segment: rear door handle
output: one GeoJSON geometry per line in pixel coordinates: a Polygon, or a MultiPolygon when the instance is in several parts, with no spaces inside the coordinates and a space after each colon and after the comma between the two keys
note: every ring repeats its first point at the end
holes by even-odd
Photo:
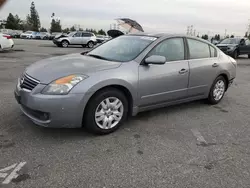
{"type": "Polygon", "coordinates": [[[213,67],[217,67],[220,66],[216,63],[215,63],[211,66],[213,67]]]}
{"type": "Polygon", "coordinates": [[[183,70],[182,68],[179,72],[179,74],[184,74],[188,72],[188,70],[183,68],[183,70]]]}

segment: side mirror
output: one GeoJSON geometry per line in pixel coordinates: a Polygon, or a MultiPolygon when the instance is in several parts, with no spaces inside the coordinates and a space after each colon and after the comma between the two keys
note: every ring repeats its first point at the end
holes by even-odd
{"type": "Polygon", "coordinates": [[[148,64],[152,64],[161,65],[165,64],[166,60],[166,57],[158,55],[153,55],[145,59],[144,63],[148,65],[148,64]]]}

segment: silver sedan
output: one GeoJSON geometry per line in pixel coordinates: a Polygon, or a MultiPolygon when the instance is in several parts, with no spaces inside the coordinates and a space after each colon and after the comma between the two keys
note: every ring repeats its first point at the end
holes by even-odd
{"type": "Polygon", "coordinates": [[[55,57],[37,62],[28,67],[18,80],[15,92],[15,96],[24,114],[28,116],[33,122],[39,125],[47,127],[68,128],[85,127],[90,131],[100,134],[105,134],[110,133],[117,129],[126,119],[130,115],[134,116],[139,112],[195,100],[206,99],[213,105],[219,103],[236,76],[236,70],[237,64],[235,60],[225,54],[212,44],[200,39],[188,36],[157,34],[151,34],[142,33],[121,36],[102,44],[88,52],[80,54],[73,54],[65,56],[55,57]]]}

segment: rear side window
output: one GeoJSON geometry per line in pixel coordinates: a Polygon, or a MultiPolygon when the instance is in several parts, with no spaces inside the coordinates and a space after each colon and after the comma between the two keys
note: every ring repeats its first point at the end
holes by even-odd
{"type": "Polygon", "coordinates": [[[203,42],[197,40],[191,39],[187,39],[189,48],[190,59],[197,59],[206,58],[210,58],[210,52],[209,45],[203,42]]]}
{"type": "Polygon", "coordinates": [[[217,57],[217,52],[215,48],[211,46],[208,47],[210,47],[210,51],[211,57],[217,57]]]}
{"type": "Polygon", "coordinates": [[[93,35],[90,33],[82,33],[82,36],[85,37],[91,37],[93,35]]]}
{"type": "Polygon", "coordinates": [[[184,60],[184,45],[183,38],[172,38],[164,41],[157,45],[148,55],[149,56],[154,55],[158,55],[166,57],[167,61],[173,61],[184,60]]]}

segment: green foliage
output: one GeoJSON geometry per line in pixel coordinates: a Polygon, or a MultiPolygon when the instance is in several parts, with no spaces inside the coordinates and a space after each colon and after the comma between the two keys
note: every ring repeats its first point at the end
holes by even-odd
{"type": "Polygon", "coordinates": [[[16,27],[16,21],[14,16],[12,15],[14,14],[9,13],[9,16],[7,18],[5,27],[8,29],[16,29],[17,25],[16,27]]]}
{"type": "Polygon", "coordinates": [[[98,31],[97,34],[102,35],[106,35],[105,31],[102,29],[98,31]]]}
{"type": "Polygon", "coordinates": [[[47,32],[47,29],[42,27],[40,28],[40,32],[47,32]]]}
{"type": "Polygon", "coordinates": [[[39,31],[40,25],[40,20],[37,10],[36,10],[34,2],[31,3],[30,11],[30,15],[27,16],[27,25],[29,26],[30,30],[35,31],[39,31]]]}
{"type": "Polygon", "coordinates": [[[58,20],[52,19],[50,31],[51,33],[54,32],[61,32],[62,30],[60,20],[58,20]]]}
{"type": "Polygon", "coordinates": [[[70,29],[70,31],[74,32],[75,31],[76,31],[75,27],[73,25],[70,29]]]}
{"type": "Polygon", "coordinates": [[[208,40],[208,35],[206,33],[204,36],[203,34],[201,38],[205,40],[208,40]]]}
{"type": "Polygon", "coordinates": [[[234,38],[234,35],[231,35],[230,38],[234,38]]]}
{"type": "Polygon", "coordinates": [[[245,32],[245,36],[243,36],[247,38],[248,36],[248,32],[245,32]]]}
{"type": "Polygon", "coordinates": [[[66,28],[62,30],[63,33],[67,33],[71,31],[70,30],[69,28],[66,28]]]}
{"type": "Polygon", "coordinates": [[[214,38],[215,40],[220,41],[220,35],[218,34],[216,34],[214,38]]]}

